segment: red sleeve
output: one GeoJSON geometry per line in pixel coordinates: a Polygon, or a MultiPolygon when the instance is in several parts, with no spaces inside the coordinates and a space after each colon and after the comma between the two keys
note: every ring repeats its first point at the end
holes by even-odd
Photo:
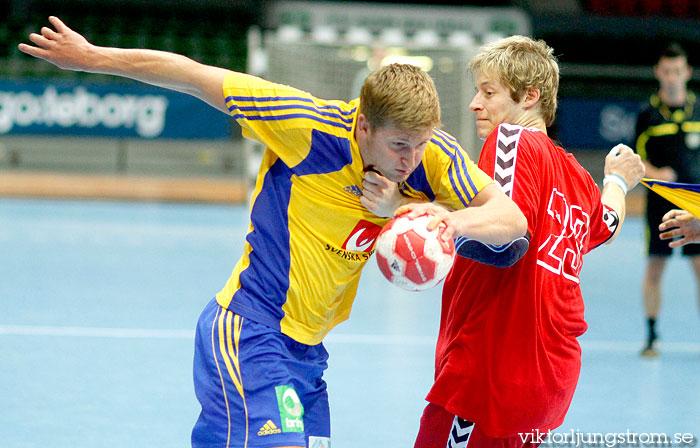
{"type": "Polygon", "coordinates": [[[619,224],[619,218],[616,212],[608,206],[602,203],[601,192],[589,174],[588,179],[591,202],[591,208],[592,212],[590,226],[590,236],[587,247],[584,248],[584,253],[588,253],[611,238],[619,224]]]}

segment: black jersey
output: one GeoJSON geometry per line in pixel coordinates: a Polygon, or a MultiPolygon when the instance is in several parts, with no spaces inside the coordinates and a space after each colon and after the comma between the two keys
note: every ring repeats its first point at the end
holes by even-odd
{"type": "Polygon", "coordinates": [[[638,116],[636,127],[636,151],[642,158],[657,167],[670,166],[678,175],[677,181],[685,183],[700,183],[700,104],[697,104],[695,93],[688,92],[686,104],[680,107],[670,107],[662,103],[658,95],[654,93],[638,116]]]}

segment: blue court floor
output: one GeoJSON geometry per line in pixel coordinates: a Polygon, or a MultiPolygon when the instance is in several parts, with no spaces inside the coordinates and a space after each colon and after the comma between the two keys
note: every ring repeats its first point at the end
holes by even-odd
{"type": "MultiPolygon", "coordinates": [[[[241,252],[247,225],[247,206],[0,199],[0,448],[150,447],[189,447],[189,433],[198,413],[191,377],[194,326],[201,310],[225,282],[241,252]]],[[[585,257],[582,281],[590,329],[581,339],[584,353],[581,380],[568,417],[557,432],[591,434],[690,434],[700,438],[700,322],[694,282],[689,265],[678,257],[671,260],[664,284],[665,301],[659,325],[662,357],[652,360],[638,358],[644,334],[640,292],[644,261],[641,248],[642,228],[639,218],[630,218],[618,241],[585,257]]],[[[331,398],[333,448],[411,447],[432,375],[434,343],[439,318],[439,288],[423,293],[406,293],[385,282],[372,259],[365,272],[351,318],[332,332],[325,343],[331,355],[326,377],[331,398]]]]}

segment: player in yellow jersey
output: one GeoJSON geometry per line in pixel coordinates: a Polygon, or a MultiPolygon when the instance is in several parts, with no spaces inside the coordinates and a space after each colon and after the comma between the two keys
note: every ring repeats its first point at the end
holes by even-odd
{"type": "Polygon", "coordinates": [[[454,210],[446,221],[448,237],[464,236],[491,244],[502,245],[525,234],[526,220],[519,210],[468,157],[453,137],[437,129],[440,122],[439,102],[433,81],[426,73],[410,65],[394,64],[373,72],[364,83],[360,99],[350,102],[320,100],[305,92],[248,75],[201,64],[182,56],[160,51],[97,47],[54,17],[48,18],[54,29],[46,27],[28,37],[35,45],[19,44],[19,50],[65,69],[122,76],[192,95],[229,114],[241,125],[244,135],[267,145],[252,198],[250,224],[243,253],[227,283],[200,315],[195,345],[194,382],[202,410],[192,434],[193,447],[330,447],[330,420],[326,387],[323,378],[327,357],[322,341],[327,332],[349,316],[362,269],[373,251],[375,237],[397,205],[409,199],[434,201],[454,210]],[[383,193],[398,183],[401,189],[387,201],[383,193]]]}

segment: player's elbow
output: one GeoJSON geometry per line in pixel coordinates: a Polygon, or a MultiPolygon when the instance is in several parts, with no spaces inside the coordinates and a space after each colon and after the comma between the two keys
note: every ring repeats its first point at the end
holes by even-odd
{"type": "Polygon", "coordinates": [[[515,235],[516,235],[513,239],[522,237],[526,235],[527,231],[528,224],[527,219],[520,209],[516,205],[516,212],[517,210],[515,221],[516,221],[515,226],[515,235]]]}
{"type": "Polygon", "coordinates": [[[515,203],[509,200],[502,202],[501,213],[495,216],[491,224],[491,228],[490,237],[483,242],[494,245],[504,245],[525,235],[527,231],[527,219],[515,203]]]}
{"type": "Polygon", "coordinates": [[[527,232],[527,219],[520,209],[515,203],[511,202],[509,205],[509,218],[503,221],[506,225],[502,236],[504,240],[497,243],[498,244],[505,244],[524,236],[527,232]]]}

